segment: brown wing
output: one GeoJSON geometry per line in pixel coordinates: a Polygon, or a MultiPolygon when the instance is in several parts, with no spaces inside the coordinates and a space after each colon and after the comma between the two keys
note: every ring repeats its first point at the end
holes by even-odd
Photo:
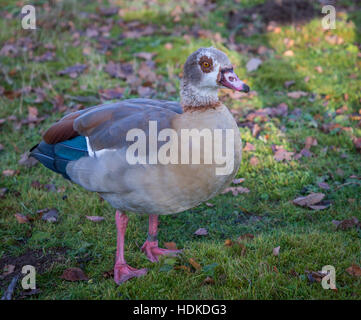
{"type": "Polygon", "coordinates": [[[158,126],[158,130],[170,127],[170,121],[176,113],[182,113],[182,109],[179,103],[170,101],[145,99],[129,99],[114,103],[106,104],[89,108],[72,113],[64,117],[53,125],[44,133],[43,138],[46,143],[50,144],[54,144],[71,139],[79,135],[88,136],[92,147],[96,150],[100,150],[104,148],[125,146],[126,133],[133,128],[138,128],[148,132],[149,120],[157,121],[158,126]]]}
{"type": "Polygon", "coordinates": [[[128,131],[135,128],[142,129],[148,136],[149,126],[149,121],[156,121],[158,132],[165,128],[171,128],[171,119],[178,113],[182,113],[182,109],[179,103],[169,101],[145,99],[128,99],[117,103],[104,105],[82,115],[76,118],[74,122],[74,129],[82,135],[89,137],[90,144],[93,150],[100,150],[106,148],[120,148],[128,144],[126,137],[128,131]]]}
{"type": "Polygon", "coordinates": [[[85,113],[86,113],[93,109],[99,107],[97,106],[78,111],[72,113],[67,115],[52,125],[43,135],[43,139],[46,143],[50,144],[54,144],[71,139],[79,135],[80,135],[78,131],[73,128],[74,120],[85,113]]]}

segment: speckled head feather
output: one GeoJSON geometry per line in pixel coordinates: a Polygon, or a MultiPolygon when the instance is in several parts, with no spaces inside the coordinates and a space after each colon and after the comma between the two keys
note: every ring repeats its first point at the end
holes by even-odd
{"type": "Polygon", "coordinates": [[[213,47],[201,48],[191,54],[186,61],[184,65],[184,70],[181,88],[181,102],[184,107],[201,107],[218,104],[218,89],[222,87],[219,83],[220,70],[223,69],[232,68],[232,65],[227,56],[221,51],[213,47]]]}

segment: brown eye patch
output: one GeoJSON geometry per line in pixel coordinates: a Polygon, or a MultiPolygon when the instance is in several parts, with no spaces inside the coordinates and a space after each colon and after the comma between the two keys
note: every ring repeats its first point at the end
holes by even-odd
{"type": "Polygon", "coordinates": [[[213,63],[212,59],[206,56],[202,56],[199,61],[199,65],[200,65],[202,71],[206,73],[212,72],[213,70],[213,63]]]}

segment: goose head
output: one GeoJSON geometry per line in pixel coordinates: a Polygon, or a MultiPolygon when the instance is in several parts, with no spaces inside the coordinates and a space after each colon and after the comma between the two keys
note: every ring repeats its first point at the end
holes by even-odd
{"type": "Polygon", "coordinates": [[[223,88],[228,88],[236,91],[249,92],[249,88],[245,83],[241,81],[235,73],[232,65],[226,54],[219,50],[213,47],[201,48],[191,54],[187,59],[184,65],[184,69],[181,87],[181,102],[183,106],[188,106],[192,107],[212,105],[218,103],[218,89],[223,88]]]}

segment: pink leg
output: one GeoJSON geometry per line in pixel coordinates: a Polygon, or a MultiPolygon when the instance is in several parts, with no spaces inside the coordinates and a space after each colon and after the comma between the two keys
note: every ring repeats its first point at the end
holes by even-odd
{"type": "Polygon", "coordinates": [[[141,249],[144,253],[145,252],[148,258],[151,262],[158,262],[158,256],[163,255],[176,255],[182,251],[180,250],[173,250],[163,249],[158,247],[157,233],[158,223],[158,215],[150,215],[149,218],[149,229],[148,238],[143,245],[141,249]]]}
{"type": "Polygon", "coordinates": [[[123,213],[117,210],[115,218],[116,222],[117,230],[117,243],[116,262],[114,268],[114,279],[117,284],[124,282],[133,277],[139,277],[147,273],[147,269],[142,269],[138,270],[132,267],[127,264],[124,258],[124,241],[126,229],[127,228],[128,218],[125,213],[123,213]]]}

